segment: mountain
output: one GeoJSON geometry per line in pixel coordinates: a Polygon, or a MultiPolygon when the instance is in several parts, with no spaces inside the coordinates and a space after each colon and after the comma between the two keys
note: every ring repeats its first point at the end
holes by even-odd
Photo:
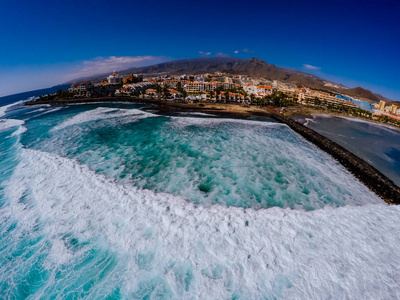
{"type": "Polygon", "coordinates": [[[252,58],[248,60],[228,57],[215,57],[213,58],[205,58],[180,60],[149,66],[137,68],[132,68],[125,70],[119,72],[122,74],[136,73],[149,74],[171,74],[175,75],[190,74],[198,74],[220,72],[231,74],[237,74],[258,77],[263,77],[271,80],[276,79],[281,81],[294,82],[300,84],[312,84],[314,83],[319,85],[325,81],[313,75],[293,70],[285,69],[277,67],[262,60],[257,58],[252,58]]]}
{"type": "MultiPolygon", "coordinates": [[[[123,75],[135,73],[160,75],[163,74],[177,75],[188,74],[199,74],[219,72],[230,74],[246,75],[257,77],[262,77],[269,80],[277,80],[284,82],[291,83],[316,89],[324,90],[339,93],[344,93],[351,96],[373,102],[378,102],[386,98],[378,94],[375,94],[368,90],[358,87],[350,89],[340,84],[332,82],[310,74],[295,70],[280,68],[268,63],[261,59],[257,58],[245,59],[241,59],[229,57],[216,57],[212,58],[204,58],[177,60],[154,65],[127,69],[118,72],[123,75]]],[[[96,80],[104,79],[104,75],[98,75],[89,79],[96,80]]]]}
{"type": "Polygon", "coordinates": [[[380,100],[384,101],[388,103],[399,103],[400,101],[395,101],[386,97],[383,96],[379,94],[374,93],[374,94],[379,100],[380,102],[380,100]]]}
{"type": "MultiPolygon", "coordinates": [[[[370,90],[365,89],[361,87],[357,87],[350,89],[346,90],[346,93],[357,98],[361,98],[368,99],[374,102],[378,102],[380,101],[379,96],[381,95],[372,93],[370,90]]],[[[384,98],[383,96],[380,97],[384,98]]]]}

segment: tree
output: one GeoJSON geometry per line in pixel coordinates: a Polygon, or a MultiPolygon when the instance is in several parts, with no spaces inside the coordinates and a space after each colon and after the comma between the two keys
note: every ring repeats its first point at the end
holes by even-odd
{"type": "Polygon", "coordinates": [[[183,89],[182,91],[182,95],[185,100],[186,100],[187,95],[188,95],[187,91],[183,89]]]}
{"type": "Polygon", "coordinates": [[[224,103],[226,103],[229,98],[230,91],[229,93],[228,89],[226,92],[225,90],[225,99],[224,103]]]}
{"type": "Polygon", "coordinates": [[[155,88],[158,98],[159,101],[161,98],[161,96],[163,91],[162,87],[158,84],[156,86],[155,84],[155,88]]]}
{"type": "Polygon", "coordinates": [[[164,98],[165,101],[168,97],[170,93],[169,94],[169,90],[167,86],[164,86],[162,90],[164,98]]]}
{"type": "Polygon", "coordinates": [[[210,101],[214,100],[213,99],[214,93],[214,91],[211,91],[209,92],[210,96],[210,101]]]}
{"type": "Polygon", "coordinates": [[[216,88],[216,97],[218,100],[218,96],[223,92],[221,91],[224,91],[223,87],[220,86],[216,88]]]}

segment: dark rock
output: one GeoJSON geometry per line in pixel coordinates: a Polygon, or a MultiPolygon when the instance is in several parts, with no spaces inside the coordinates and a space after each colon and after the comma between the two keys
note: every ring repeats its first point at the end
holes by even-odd
{"type": "Polygon", "coordinates": [[[338,161],[358,179],[385,201],[390,204],[400,204],[400,188],[391,180],[375,168],[363,160],[341,146],[316,132],[313,130],[295,121],[278,113],[274,112],[270,115],[277,120],[289,126],[293,130],[301,135],[306,139],[314,144],[324,151],[328,153],[338,161]]]}

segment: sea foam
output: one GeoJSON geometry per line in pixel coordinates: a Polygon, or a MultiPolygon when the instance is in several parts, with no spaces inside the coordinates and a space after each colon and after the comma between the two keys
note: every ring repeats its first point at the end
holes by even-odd
{"type": "Polygon", "coordinates": [[[286,124],[275,122],[264,122],[249,120],[236,119],[222,118],[210,118],[188,117],[170,117],[173,121],[172,125],[176,127],[184,127],[193,125],[198,126],[214,126],[227,123],[244,125],[248,126],[267,127],[274,127],[278,128],[280,127],[289,128],[286,124]]]}
{"type": "Polygon", "coordinates": [[[11,104],[0,107],[0,118],[4,116],[5,116],[6,113],[9,108],[20,104],[24,102],[25,101],[17,101],[19,102],[15,102],[11,104]]]}
{"type": "MultiPolygon", "coordinates": [[[[328,205],[361,205],[380,201],[336,161],[292,131],[285,125],[277,123],[226,119],[178,118],[159,117],[128,124],[121,124],[120,118],[112,118],[116,122],[94,126],[89,122],[73,128],[55,133],[34,146],[42,150],[74,158],[95,170],[120,181],[132,183],[139,187],[182,196],[198,204],[211,205],[218,203],[233,206],[264,208],[275,206],[305,209],[316,209],[328,205]]],[[[129,116],[122,122],[132,120],[129,116]]]]}
{"type": "Polygon", "coordinates": [[[0,119],[0,131],[4,131],[14,127],[21,126],[24,124],[24,121],[15,119],[0,119]]]}
{"type": "MultiPolygon", "coordinates": [[[[215,205],[208,207],[194,204],[178,196],[154,192],[120,184],[94,172],[74,160],[35,150],[21,149],[20,162],[4,191],[8,204],[2,207],[0,217],[3,223],[11,225],[18,219],[18,225],[12,230],[13,239],[2,251],[15,249],[23,236],[44,236],[30,245],[31,255],[30,261],[36,266],[37,274],[43,274],[41,284],[33,296],[61,296],[84,295],[91,298],[104,297],[117,289],[122,297],[135,298],[186,298],[219,299],[235,298],[254,299],[266,298],[303,299],[315,298],[390,299],[399,298],[400,254],[397,250],[400,243],[400,207],[383,203],[335,208],[329,207],[309,212],[277,208],[255,210],[215,205]],[[41,253],[44,258],[46,271],[41,271],[37,256],[41,253]],[[49,251],[46,256],[41,251],[49,251]]],[[[27,281],[26,277],[16,278],[16,272],[26,264],[16,259],[5,261],[0,267],[0,281],[8,284],[2,295],[10,296],[27,281]]]]}
{"type": "Polygon", "coordinates": [[[107,119],[114,118],[133,117],[133,120],[138,120],[142,118],[146,118],[150,116],[155,116],[154,114],[148,113],[141,110],[135,109],[122,109],[114,108],[98,107],[98,108],[84,112],[78,114],[66,120],[52,129],[54,131],[63,129],[70,126],[75,125],[81,124],[87,122],[107,119]]]}

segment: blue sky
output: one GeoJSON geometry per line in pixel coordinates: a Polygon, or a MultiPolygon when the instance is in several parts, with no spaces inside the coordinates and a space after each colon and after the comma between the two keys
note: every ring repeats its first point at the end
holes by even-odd
{"type": "Polygon", "coordinates": [[[101,1],[46,1],[42,0],[28,1],[15,0],[2,2],[0,12],[0,96],[32,89],[43,88],[82,76],[122,69],[126,67],[146,65],[168,60],[205,56],[228,55],[241,58],[257,57],[281,67],[286,67],[308,72],[352,87],[363,86],[400,102],[400,1],[394,1],[242,1],[101,1]]]}

